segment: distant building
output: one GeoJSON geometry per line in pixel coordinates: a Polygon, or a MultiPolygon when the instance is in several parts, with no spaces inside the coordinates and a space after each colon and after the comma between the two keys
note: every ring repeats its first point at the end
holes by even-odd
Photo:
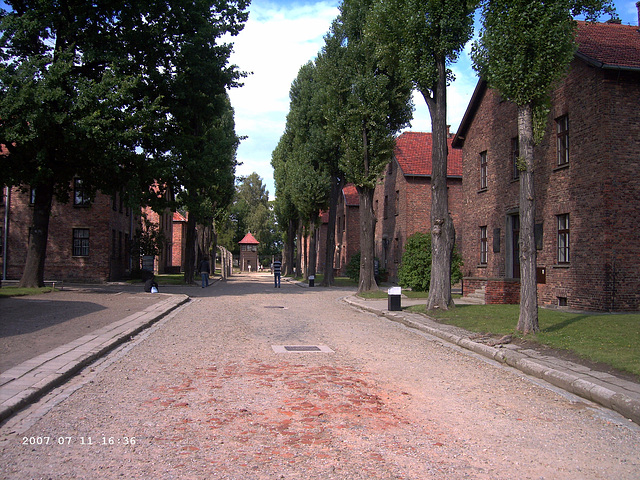
{"type": "MultiPolygon", "coordinates": [[[[70,203],[60,203],[53,199],[49,228],[44,277],[48,280],[59,280],[83,282],[102,282],[119,280],[128,275],[140,260],[131,254],[132,240],[140,223],[140,216],[124,205],[120,195],[109,196],[98,192],[93,199],[84,194],[81,181],[77,178],[72,184],[70,203]]],[[[17,280],[21,278],[24,268],[33,210],[34,192],[27,186],[21,187],[3,187],[0,202],[0,216],[3,220],[0,230],[0,263],[4,279],[17,280]]]]}
{"type": "MultiPolygon", "coordinates": [[[[432,142],[432,133],[404,132],[396,140],[394,155],[375,190],[374,199],[374,214],[376,218],[375,235],[375,254],[379,261],[380,269],[385,269],[390,280],[397,280],[398,271],[407,238],[418,232],[430,234],[431,224],[431,208],[432,142]]],[[[455,225],[458,241],[461,222],[462,194],[462,156],[460,151],[450,148],[454,136],[449,134],[447,138],[449,150],[447,166],[447,180],[449,212],[455,225]]]]}
{"type": "Polygon", "coordinates": [[[359,203],[359,196],[356,188],[352,183],[344,187],[338,200],[336,224],[336,250],[334,258],[334,267],[338,275],[344,276],[346,272],[346,267],[354,254],[360,251],[360,226],[359,203]]]}
{"type": "Polygon", "coordinates": [[[240,268],[242,272],[253,272],[257,271],[258,265],[258,247],[259,243],[249,231],[239,243],[240,247],[240,268]]]}
{"type": "MultiPolygon", "coordinates": [[[[535,226],[538,274],[538,298],[541,305],[600,311],[640,311],[640,32],[638,27],[609,23],[579,23],[577,37],[578,48],[567,75],[552,93],[545,137],[535,149],[535,226]]],[[[462,247],[465,295],[477,290],[484,292],[486,303],[519,303],[519,176],[516,161],[519,155],[516,105],[502,99],[499,94],[480,80],[453,142],[453,147],[462,149],[464,200],[463,204],[462,247]]]]}

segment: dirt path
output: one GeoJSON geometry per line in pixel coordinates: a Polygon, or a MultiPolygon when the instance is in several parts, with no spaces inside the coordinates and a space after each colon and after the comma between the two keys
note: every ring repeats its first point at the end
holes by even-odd
{"type": "Polygon", "coordinates": [[[513,372],[462,352],[384,319],[353,310],[338,301],[345,291],[301,288],[289,284],[275,291],[268,276],[251,275],[216,286],[218,297],[197,299],[113,358],[80,388],[34,423],[15,421],[0,428],[1,478],[14,479],[34,478],[279,479],[640,479],[640,428],[608,416],[607,412],[540,386],[513,372]],[[327,346],[334,351],[276,353],[274,346],[327,346]]]}

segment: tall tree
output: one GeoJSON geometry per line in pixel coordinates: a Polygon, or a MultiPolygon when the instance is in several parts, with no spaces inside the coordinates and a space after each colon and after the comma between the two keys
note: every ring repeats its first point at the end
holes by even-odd
{"type": "Polygon", "coordinates": [[[109,194],[129,186],[144,168],[146,157],[138,149],[147,135],[162,129],[161,111],[155,95],[140,94],[141,78],[128,63],[127,51],[134,51],[140,46],[120,41],[118,37],[118,2],[104,2],[96,5],[85,2],[64,2],[6,1],[13,10],[3,13],[0,22],[0,119],[0,140],[9,150],[0,173],[0,185],[28,185],[35,190],[35,200],[25,266],[20,286],[38,286],[43,284],[50,212],[54,195],[61,201],[68,201],[70,186],[74,178],[81,178],[85,195],[91,195],[99,188],[109,194]]]}
{"type": "Polygon", "coordinates": [[[451,291],[451,261],[455,240],[455,230],[448,206],[447,173],[448,142],[447,137],[447,104],[446,89],[453,76],[448,66],[457,59],[460,52],[471,37],[476,2],[465,0],[377,0],[368,30],[377,43],[378,53],[388,61],[395,62],[399,59],[398,66],[404,75],[422,95],[430,112],[432,132],[431,219],[432,253],[431,276],[427,309],[447,309],[453,306],[451,291]]]}
{"type": "Polygon", "coordinates": [[[329,190],[329,178],[325,163],[324,149],[325,142],[322,113],[318,95],[319,85],[317,71],[314,62],[308,62],[300,70],[290,89],[290,110],[287,116],[287,129],[291,134],[291,161],[286,163],[288,183],[287,188],[308,234],[310,247],[304,251],[310,253],[306,262],[304,276],[315,275],[316,261],[316,253],[315,232],[320,211],[327,206],[329,190]]]}
{"type": "Polygon", "coordinates": [[[371,0],[344,0],[340,8],[340,15],[333,23],[330,34],[341,48],[336,52],[340,55],[339,68],[335,72],[335,93],[337,98],[344,102],[344,109],[334,111],[336,117],[332,120],[338,123],[342,132],[342,152],[340,167],[345,173],[346,181],[354,183],[359,193],[361,265],[358,292],[371,290],[377,287],[374,275],[374,247],[375,219],[373,209],[373,196],[377,180],[392,157],[395,143],[394,134],[407,125],[411,117],[412,105],[410,98],[411,84],[400,73],[397,62],[381,58],[376,50],[376,42],[370,37],[365,35],[365,28],[372,4],[371,0]]]}
{"type": "MultiPolygon", "coordinates": [[[[157,199],[157,193],[150,188],[163,166],[169,144],[168,125],[175,120],[175,112],[168,113],[167,98],[173,98],[170,86],[178,77],[184,55],[196,41],[214,42],[225,33],[237,34],[246,18],[246,0],[215,2],[211,0],[194,0],[187,3],[178,0],[156,3],[133,1],[84,2],[79,0],[56,2],[12,0],[5,2],[14,9],[1,17],[0,82],[0,142],[9,148],[9,156],[3,163],[0,183],[11,185],[27,184],[36,189],[36,199],[25,268],[21,281],[21,285],[30,286],[43,284],[49,216],[53,195],[65,201],[73,178],[80,178],[87,194],[99,190],[110,193],[124,189],[131,195],[146,192],[157,199]],[[211,25],[206,41],[199,34],[198,15],[211,25]]],[[[216,45],[211,58],[200,57],[200,62],[214,62],[219,95],[238,78],[237,68],[227,65],[231,45],[216,45]]]]}
{"type": "Polygon", "coordinates": [[[583,13],[589,18],[595,18],[603,11],[614,12],[610,1],[588,0],[485,0],[482,5],[483,18],[480,39],[474,44],[472,55],[476,68],[482,77],[506,99],[515,103],[517,108],[520,156],[518,164],[520,172],[520,231],[519,236],[521,280],[520,295],[520,312],[517,329],[525,334],[539,331],[538,318],[535,239],[534,138],[545,128],[547,113],[545,109],[552,85],[564,75],[576,49],[575,40],[576,23],[572,17],[583,13]]]}
{"type": "Polygon", "coordinates": [[[284,236],[283,266],[282,275],[292,275],[295,264],[295,241],[298,224],[300,216],[291,197],[290,193],[287,187],[289,183],[287,177],[287,163],[291,158],[291,133],[285,130],[272,154],[271,164],[274,170],[274,180],[276,191],[276,197],[274,209],[276,214],[277,222],[280,230],[284,236]]]}

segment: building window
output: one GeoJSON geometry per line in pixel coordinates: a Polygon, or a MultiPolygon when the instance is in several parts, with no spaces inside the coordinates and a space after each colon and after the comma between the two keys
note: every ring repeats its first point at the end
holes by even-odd
{"type": "Polygon", "coordinates": [[[89,229],[83,228],[77,228],[73,230],[73,256],[89,256],[89,229]]]}
{"type": "Polygon", "coordinates": [[[386,219],[387,219],[388,215],[388,195],[385,195],[384,199],[383,212],[383,218],[386,219]]]}
{"type": "Polygon", "coordinates": [[[488,243],[487,230],[487,226],[481,226],[480,229],[480,264],[485,266],[488,262],[488,243]]]}
{"type": "Polygon", "coordinates": [[[388,169],[387,171],[390,176],[393,172],[393,161],[390,161],[388,165],[388,169]]]}
{"type": "Polygon", "coordinates": [[[557,160],[558,166],[568,165],[569,161],[569,125],[568,116],[564,115],[556,120],[557,130],[557,160]]]}
{"type": "Polygon", "coordinates": [[[90,198],[83,187],[83,180],[76,178],[74,181],[74,206],[88,206],[90,202],[90,198]]]}
{"type": "Polygon", "coordinates": [[[518,166],[518,159],[520,154],[519,149],[519,140],[517,136],[511,140],[511,152],[512,174],[512,179],[514,180],[519,179],[520,173],[518,166]]]}
{"type": "Polygon", "coordinates": [[[568,264],[570,261],[570,231],[569,214],[557,215],[558,225],[558,264],[568,264]]]}
{"type": "Polygon", "coordinates": [[[487,188],[487,152],[485,151],[480,153],[480,189],[483,190],[487,188]]]}
{"type": "Polygon", "coordinates": [[[36,190],[33,186],[31,189],[30,187],[30,205],[34,205],[35,204],[36,196],[36,190]]]}
{"type": "Polygon", "coordinates": [[[398,215],[399,213],[399,200],[400,194],[399,190],[396,190],[395,195],[395,215],[398,215]]]}

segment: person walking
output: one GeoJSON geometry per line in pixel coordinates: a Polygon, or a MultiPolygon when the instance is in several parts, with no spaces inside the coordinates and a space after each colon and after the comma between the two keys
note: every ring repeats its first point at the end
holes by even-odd
{"type": "Polygon", "coordinates": [[[281,270],[282,264],[279,256],[278,255],[273,263],[274,284],[275,284],[274,288],[280,288],[281,278],[281,270]]]}
{"type": "Polygon", "coordinates": [[[200,263],[199,268],[200,274],[201,272],[202,282],[202,288],[208,287],[209,281],[208,283],[209,278],[210,268],[208,257],[205,256],[200,263]]]}

